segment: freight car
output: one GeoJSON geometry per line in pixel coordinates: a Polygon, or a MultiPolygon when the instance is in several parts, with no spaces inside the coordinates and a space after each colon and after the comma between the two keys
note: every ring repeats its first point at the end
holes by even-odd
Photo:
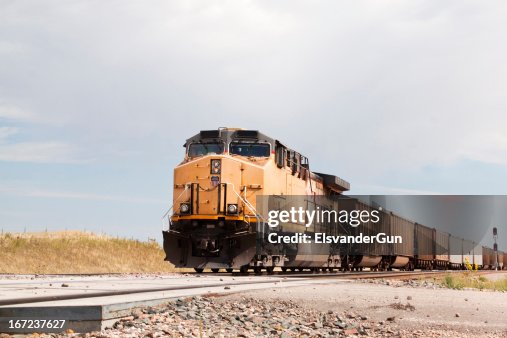
{"type": "Polygon", "coordinates": [[[173,204],[164,217],[167,221],[163,232],[165,259],[178,267],[191,267],[201,273],[206,267],[217,273],[221,269],[228,271],[235,269],[245,272],[251,269],[259,273],[263,268],[271,273],[276,266],[282,269],[343,270],[370,268],[375,271],[396,268],[410,270],[417,268],[430,269],[464,268],[466,261],[482,266],[483,256],[485,262],[484,267],[491,268],[492,253],[474,243],[456,238],[449,234],[403,218],[386,210],[380,210],[380,223],[363,222],[357,227],[320,221],[310,229],[300,222],[285,223],[278,228],[285,234],[304,233],[312,239],[320,231],[333,235],[344,235],[351,236],[358,234],[372,235],[379,232],[403,235],[403,243],[393,243],[346,246],[341,244],[266,244],[264,240],[271,230],[266,221],[266,210],[281,210],[296,205],[303,205],[306,210],[357,210],[372,211],[377,207],[342,194],[350,189],[349,183],[337,176],[310,171],[309,159],[279,141],[257,131],[232,128],[221,128],[217,130],[204,130],[186,140],[184,159],[174,170],[173,204]]]}
{"type": "Polygon", "coordinates": [[[434,228],[433,231],[433,243],[434,261],[433,268],[438,269],[444,269],[448,268],[449,262],[449,257],[450,251],[449,245],[450,235],[447,233],[434,228]]]}
{"type": "Polygon", "coordinates": [[[393,233],[401,235],[404,239],[403,243],[395,243],[391,246],[389,254],[383,258],[388,265],[388,269],[397,268],[401,268],[409,270],[414,270],[414,249],[415,241],[414,234],[415,224],[411,221],[401,217],[391,212],[390,215],[390,226],[389,233],[393,234],[393,233]]]}
{"type": "MultiPolygon", "coordinates": [[[[381,214],[381,221],[374,225],[370,222],[363,223],[358,226],[354,232],[356,234],[362,233],[368,235],[372,235],[376,233],[381,232],[388,234],[395,234],[403,238],[402,242],[366,244],[352,246],[356,252],[349,250],[341,250],[342,254],[341,256],[344,269],[347,267],[359,268],[368,267],[375,271],[380,270],[391,270],[394,268],[405,270],[414,270],[414,245],[415,241],[414,234],[415,224],[409,220],[403,218],[389,211],[383,211],[381,214]]],[[[353,203],[345,207],[343,203],[339,206],[346,209],[365,210],[372,211],[372,206],[356,200],[352,199],[353,203]]]]}
{"type": "Polygon", "coordinates": [[[463,239],[450,235],[449,240],[449,250],[450,254],[449,257],[449,269],[462,269],[464,265],[463,246],[463,239]]]}
{"type": "MultiPolygon", "coordinates": [[[[339,249],[342,258],[343,268],[350,268],[361,269],[367,267],[375,269],[386,267],[386,262],[382,259],[389,254],[388,249],[389,244],[382,244],[384,245],[365,243],[354,245],[341,246],[339,249]],[[349,253],[344,256],[343,252],[349,253]]],[[[370,236],[380,232],[389,233],[389,215],[383,215],[380,222],[375,224],[368,222],[363,222],[356,227],[349,228],[347,235],[358,236],[360,233],[366,236],[370,236]]],[[[371,213],[373,207],[359,200],[350,198],[351,199],[344,199],[339,201],[339,208],[343,209],[350,213],[354,210],[371,213]]],[[[347,227],[345,223],[341,228],[341,232],[345,234],[347,227]]]]}
{"type": "Polygon", "coordinates": [[[433,233],[433,229],[417,223],[415,223],[415,231],[414,264],[415,268],[426,269],[432,269],[434,262],[434,256],[433,233]]]}
{"type": "Polygon", "coordinates": [[[482,265],[484,269],[493,269],[494,267],[495,262],[494,253],[493,249],[483,246],[482,249],[482,253],[483,263],[482,265]]]}

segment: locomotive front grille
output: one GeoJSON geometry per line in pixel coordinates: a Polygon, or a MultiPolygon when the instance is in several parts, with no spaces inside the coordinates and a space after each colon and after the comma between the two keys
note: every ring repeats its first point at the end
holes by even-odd
{"type": "Polygon", "coordinates": [[[224,215],[228,214],[227,195],[227,183],[217,183],[214,187],[204,188],[198,183],[190,183],[190,201],[181,203],[180,206],[187,203],[189,206],[189,210],[185,212],[181,212],[181,208],[179,214],[180,215],[224,215]],[[201,204],[207,205],[206,210],[202,210],[201,204]],[[211,209],[214,212],[210,212],[211,209]]]}

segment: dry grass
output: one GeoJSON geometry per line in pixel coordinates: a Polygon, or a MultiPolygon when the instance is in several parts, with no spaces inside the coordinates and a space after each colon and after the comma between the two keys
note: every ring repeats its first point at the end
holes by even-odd
{"type": "Polygon", "coordinates": [[[103,235],[96,235],[91,233],[76,231],[66,231],[64,232],[21,233],[8,233],[0,235],[0,273],[27,274],[93,273],[159,273],[180,271],[163,260],[165,254],[159,244],[155,241],[143,242],[137,240],[113,238],[103,235]]]}
{"type": "Polygon", "coordinates": [[[480,289],[488,289],[502,291],[507,291],[507,277],[500,280],[490,280],[483,276],[478,275],[477,273],[468,271],[469,272],[458,273],[450,275],[445,276],[442,280],[442,284],[448,288],[457,289],[471,288],[480,289]]]}

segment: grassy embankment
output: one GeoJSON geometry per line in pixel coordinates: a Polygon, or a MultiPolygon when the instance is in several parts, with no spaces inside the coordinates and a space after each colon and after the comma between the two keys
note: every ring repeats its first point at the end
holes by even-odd
{"type": "Polygon", "coordinates": [[[159,273],[180,271],[163,260],[164,254],[159,244],[153,241],[143,242],[137,240],[113,238],[108,236],[78,231],[67,231],[63,232],[21,233],[6,233],[0,235],[0,273],[25,274],[93,273],[159,273]]]}
{"type": "Polygon", "coordinates": [[[452,289],[456,289],[473,288],[482,290],[487,289],[501,291],[507,291],[507,278],[496,280],[491,280],[484,276],[480,275],[473,271],[468,271],[461,273],[457,273],[445,276],[442,280],[442,285],[452,289]]]}

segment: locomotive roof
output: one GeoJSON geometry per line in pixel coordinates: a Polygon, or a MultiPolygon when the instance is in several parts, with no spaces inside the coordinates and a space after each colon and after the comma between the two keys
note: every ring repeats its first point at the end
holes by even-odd
{"type": "Polygon", "coordinates": [[[276,141],[272,138],[268,137],[267,135],[263,134],[256,130],[246,130],[238,128],[220,128],[215,130],[203,130],[199,133],[190,138],[186,140],[186,145],[196,142],[211,142],[220,140],[228,142],[235,140],[251,141],[264,142],[270,143],[274,147],[276,141]]]}
{"type": "MultiPolygon", "coordinates": [[[[280,144],[289,149],[291,149],[278,141],[256,130],[247,130],[239,128],[220,128],[213,130],[202,130],[197,134],[186,140],[185,146],[193,143],[222,141],[228,143],[232,141],[260,142],[271,143],[273,150],[277,144],[280,144]]],[[[324,182],[325,185],[332,190],[339,192],[350,190],[350,183],[336,176],[321,173],[311,172],[312,178],[317,179],[324,182]]]]}

